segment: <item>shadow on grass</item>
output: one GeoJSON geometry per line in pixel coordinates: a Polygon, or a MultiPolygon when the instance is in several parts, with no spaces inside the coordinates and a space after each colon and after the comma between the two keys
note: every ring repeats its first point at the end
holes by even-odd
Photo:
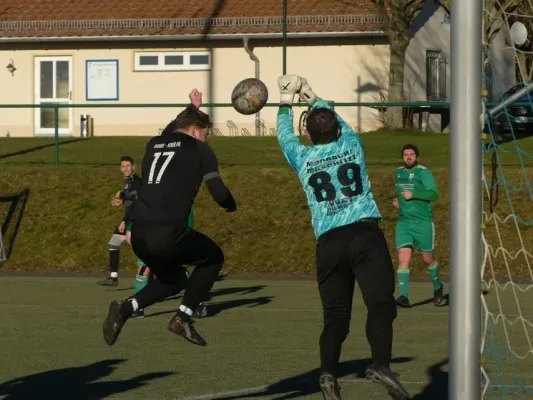
{"type": "Polygon", "coordinates": [[[428,368],[427,371],[430,381],[427,386],[423,388],[421,392],[412,398],[412,400],[448,400],[448,384],[449,376],[448,372],[443,371],[442,367],[449,363],[448,357],[440,362],[433,365],[428,368]]]}
{"type": "MultiPolygon", "coordinates": [[[[259,388],[251,389],[245,393],[244,390],[239,393],[231,394],[225,394],[221,396],[213,395],[211,400],[232,400],[241,399],[270,398],[274,395],[276,400],[282,400],[295,399],[304,396],[321,393],[318,381],[320,373],[319,368],[300,375],[281,380],[263,388],[259,388]]],[[[365,371],[367,367],[372,361],[369,359],[362,359],[340,363],[340,371],[339,378],[341,387],[343,380],[360,379],[365,378],[365,371]]],[[[393,364],[409,362],[414,359],[410,357],[401,357],[392,359],[393,364]]]]}
{"type": "MultiPolygon", "coordinates": [[[[430,304],[433,302],[433,298],[428,298],[428,299],[415,303],[411,305],[411,308],[417,307],[425,305],[430,304]]],[[[450,297],[449,293],[443,296],[444,300],[443,299],[444,303],[439,307],[449,307],[450,303],[450,297]]],[[[483,290],[481,292],[483,296],[485,296],[489,294],[488,290],[481,289],[483,290]]]]}
{"type": "Polygon", "coordinates": [[[210,301],[212,296],[219,296],[239,294],[242,295],[255,293],[265,288],[267,285],[253,285],[255,286],[239,287],[234,287],[212,290],[210,293],[210,298],[207,300],[210,301]]]}
{"type": "Polygon", "coordinates": [[[68,400],[103,399],[115,394],[124,393],[148,384],[152,380],[169,376],[173,372],[155,372],[143,374],[131,379],[122,380],[98,381],[109,375],[115,370],[117,365],[123,363],[124,359],[111,359],[93,363],[86,366],[58,369],[21,377],[0,384],[0,397],[6,400],[20,400],[41,399],[68,400]]]}
{"type": "MultiPolygon", "coordinates": [[[[209,303],[207,306],[207,316],[203,318],[213,317],[217,315],[221,312],[227,310],[235,308],[244,307],[251,308],[268,304],[272,301],[273,297],[269,296],[264,296],[251,299],[243,299],[231,300],[214,303],[209,303]]],[[[176,311],[176,309],[171,309],[163,311],[154,313],[145,316],[148,317],[152,317],[160,315],[170,314],[174,314],[176,311]]]]}
{"type": "Polygon", "coordinates": [[[5,218],[1,226],[1,233],[2,241],[0,244],[0,266],[2,266],[11,256],[14,246],[15,240],[18,234],[29,196],[30,192],[29,188],[18,193],[6,196],[0,196],[0,203],[9,203],[9,208],[5,218]],[[15,221],[12,229],[10,229],[12,221],[15,221]]]}
{"type": "MultiPolygon", "coordinates": [[[[411,304],[411,308],[413,308],[426,305],[433,303],[433,297],[432,297],[425,300],[411,304]]],[[[449,305],[449,294],[445,294],[443,297],[443,301],[444,303],[439,307],[448,307],[449,305]]]]}
{"type": "MultiPolygon", "coordinates": [[[[129,286],[131,287],[113,288],[108,288],[108,291],[129,291],[134,290],[134,286],[129,286]]],[[[222,274],[220,274],[217,278],[215,282],[217,282],[226,280],[227,276],[228,275],[222,274]]],[[[170,297],[164,300],[164,301],[181,298],[183,296],[179,295],[175,295],[177,296],[170,297]]],[[[211,297],[210,296],[208,300],[205,301],[209,301],[211,297]]],[[[263,286],[262,285],[261,289],[265,287],[263,286]]],[[[135,279],[134,277],[132,281],[135,279]]]]}
{"type": "MultiPolygon", "coordinates": [[[[48,148],[55,146],[55,143],[50,143],[44,145],[36,146],[25,149],[18,150],[13,152],[4,154],[0,154],[0,160],[6,159],[30,153],[48,148]]],[[[81,141],[86,141],[89,139],[83,138],[75,138],[77,139],[72,139],[60,141],[59,144],[60,146],[81,141]]]]}
{"type": "MultiPolygon", "coordinates": [[[[230,309],[242,307],[251,308],[268,304],[272,301],[273,297],[269,296],[261,296],[259,297],[247,299],[248,298],[235,299],[207,304],[208,312],[207,317],[211,317],[217,315],[221,312],[230,309]]],[[[236,287],[217,289],[211,291],[208,298],[204,301],[210,301],[215,297],[229,295],[242,295],[255,293],[265,288],[265,285],[252,285],[254,286],[236,287]]],[[[145,317],[151,317],[155,316],[175,313],[176,309],[167,310],[149,314],[145,317]]],[[[165,299],[164,301],[175,300],[181,298],[182,294],[165,299]]]]}

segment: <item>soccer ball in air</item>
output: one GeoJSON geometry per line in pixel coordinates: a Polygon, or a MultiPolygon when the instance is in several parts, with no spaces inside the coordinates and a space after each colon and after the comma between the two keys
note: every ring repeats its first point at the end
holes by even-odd
{"type": "Polygon", "coordinates": [[[248,78],[238,83],[233,90],[231,97],[231,101],[233,106],[236,111],[242,114],[247,115],[255,114],[263,108],[268,99],[268,90],[265,84],[261,80],[253,78],[248,78]]]}

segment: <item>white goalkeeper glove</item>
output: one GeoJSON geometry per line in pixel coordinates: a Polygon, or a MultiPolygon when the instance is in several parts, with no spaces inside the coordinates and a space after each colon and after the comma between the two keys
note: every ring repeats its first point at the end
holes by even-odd
{"type": "Polygon", "coordinates": [[[294,75],[284,75],[279,77],[278,78],[278,83],[280,94],[280,104],[285,104],[292,105],[294,98],[295,94],[299,92],[302,85],[300,76],[294,75]]]}
{"type": "Polygon", "coordinates": [[[314,101],[315,101],[317,97],[315,93],[313,91],[311,87],[305,78],[300,77],[301,84],[301,88],[299,92],[299,94],[300,100],[305,102],[309,105],[312,105],[314,101]]]}

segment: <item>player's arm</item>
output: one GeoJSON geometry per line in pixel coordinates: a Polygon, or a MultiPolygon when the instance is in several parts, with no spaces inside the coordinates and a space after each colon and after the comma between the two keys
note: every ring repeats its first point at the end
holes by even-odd
{"type": "Polygon", "coordinates": [[[300,154],[302,146],[297,136],[295,135],[293,125],[293,111],[291,105],[284,104],[280,104],[277,117],[277,138],[283,155],[294,170],[298,169],[300,154]]]}
{"type": "MultiPolygon", "coordinates": [[[[335,110],[332,105],[316,95],[313,91],[311,87],[305,78],[301,78],[302,83],[302,87],[300,91],[300,99],[308,103],[308,104],[311,109],[318,108],[326,108],[331,110],[335,110]]],[[[338,113],[335,112],[336,117],[338,122],[341,129],[341,138],[351,136],[355,138],[361,142],[359,135],[340,117],[338,113]]]]}
{"type": "Polygon", "coordinates": [[[293,169],[297,170],[301,152],[303,147],[294,132],[294,126],[292,104],[295,95],[301,87],[300,78],[295,75],[285,75],[278,78],[278,84],[280,92],[280,104],[277,116],[277,139],[283,154],[293,169]]]}
{"type": "MultiPolygon", "coordinates": [[[[198,89],[193,89],[189,95],[190,103],[186,108],[185,110],[190,109],[194,109],[196,110],[200,108],[202,104],[202,93],[197,90],[198,89]]],[[[164,135],[172,133],[175,131],[175,119],[173,119],[163,130],[160,135],[164,135]]]]}
{"type": "Polygon", "coordinates": [[[434,201],[438,200],[440,194],[435,180],[432,173],[429,169],[422,170],[422,182],[424,186],[424,191],[412,191],[412,198],[415,199],[429,201],[434,201]]]}
{"type": "Polygon", "coordinates": [[[210,194],[214,201],[227,211],[230,212],[236,211],[237,206],[234,198],[229,190],[220,177],[217,158],[211,148],[205,142],[199,142],[199,151],[202,175],[210,194]]]}

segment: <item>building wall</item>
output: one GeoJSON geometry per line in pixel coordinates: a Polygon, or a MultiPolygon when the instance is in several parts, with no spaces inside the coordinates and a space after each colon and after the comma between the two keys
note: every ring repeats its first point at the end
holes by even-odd
{"type": "MultiPolygon", "coordinates": [[[[145,72],[133,71],[134,61],[133,51],[160,51],[205,50],[196,43],[180,43],[179,47],[162,47],[169,45],[160,42],[126,43],[101,42],[97,43],[1,44],[0,51],[0,103],[31,104],[35,102],[36,85],[35,68],[35,57],[51,56],[72,56],[72,102],[76,104],[87,104],[87,108],[72,108],[73,136],[80,136],[80,114],[89,114],[93,117],[95,136],[126,135],[155,135],[174,117],[180,109],[164,108],[91,108],[85,94],[86,59],[119,59],[119,101],[105,101],[110,105],[125,103],[188,103],[188,94],[194,86],[204,93],[204,102],[229,103],[232,90],[236,83],[245,78],[254,76],[254,63],[243,48],[241,41],[226,42],[212,41],[212,71],[175,71],[145,72]],[[17,69],[13,76],[4,68],[12,59],[17,69]]],[[[287,72],[305,76],[318,94],[323,98],[340,102],[371,101],[375,98],[376,84],[369,67],[379,62],[388,65],[388,46],[380,39],[360,39],[352,38],[335,40],[290,40],[287,52],[287,72]]],[[[278,102],[277,77],[282,74],[282,49],[278,42],[251,40],[250,44],[260,61],[260,77],[269,89],[269,102],[278,102]]],[[[0,109],[0,136],[27,137],[35,135],[34,109],[0,109]]],[[[217,134],[255,134],[255,117],[241,115],[231,108],[213,108],[209,111],[214,121],[217,134]],[[230,125],[238,129],[230,129],[230,125]]],[[[371,108],[343,107],[338,110],[351,125],[366,130],[372,130],[380,126],[371,108]]],[[[275,128],[276,108],[263,108],[260,115],[267,136],[275,128]]],[[[296,109],[296,123],[300,111],[296,109]]]]}
{"type": "Polygon", "coordinates": [[[426,86],[426,51],[430,50],[441,51],[443,56],[448,60],[446,71],[446,90],[449,100],[450,88],[450,27],[449,16],[443,7],[427,2],[414,22],[411,32],[411,39],[406,54],[404,82],[407,99],[409,101],[427,101],[426,86]]]}
{"type": "MultiPolygon", "coordinates": [[[[447,61],[446,72],[446,93],[449,102],[451,98],[451,34],[450,17],[448,12],[437,0],[426,2],[413,24],[411,32],[411,40],[406,53],[404,84],[407,101],[427,101],[426,86],[426,50],[440,50],[447,61]]],[[[515,51],[508,43],[509,39],[509,32],[504,26],[492,39],[487,52],[488,57],[484,74],[484,87],[488,90],[490,99],[496,100],[515,83],[515,51]]],[[[431,131],[439,131],[447,129],[440,115],[435,114],[426,116],[427,129],[431,131]]]]}
{"type": "MultiPolygon", "coordinates": [[[[437,1],[426,2],[426,3],[414,22],[411,31],[411,39],[406,54],[404,80],[404,88],[407,101],[428,101],[426,80],[427,76],[426,55],[427,50],[442,52],[442,57],[446,60],[446,73],[445,77],[447,101],[450,99],[450,21],[448,13],[437,1]]],[[[442,126],[442,118],[440,114],[431,114],[423,113],[415,117],[415,123],[430,131],[440,132],[446,128],[442,126]]]]}

